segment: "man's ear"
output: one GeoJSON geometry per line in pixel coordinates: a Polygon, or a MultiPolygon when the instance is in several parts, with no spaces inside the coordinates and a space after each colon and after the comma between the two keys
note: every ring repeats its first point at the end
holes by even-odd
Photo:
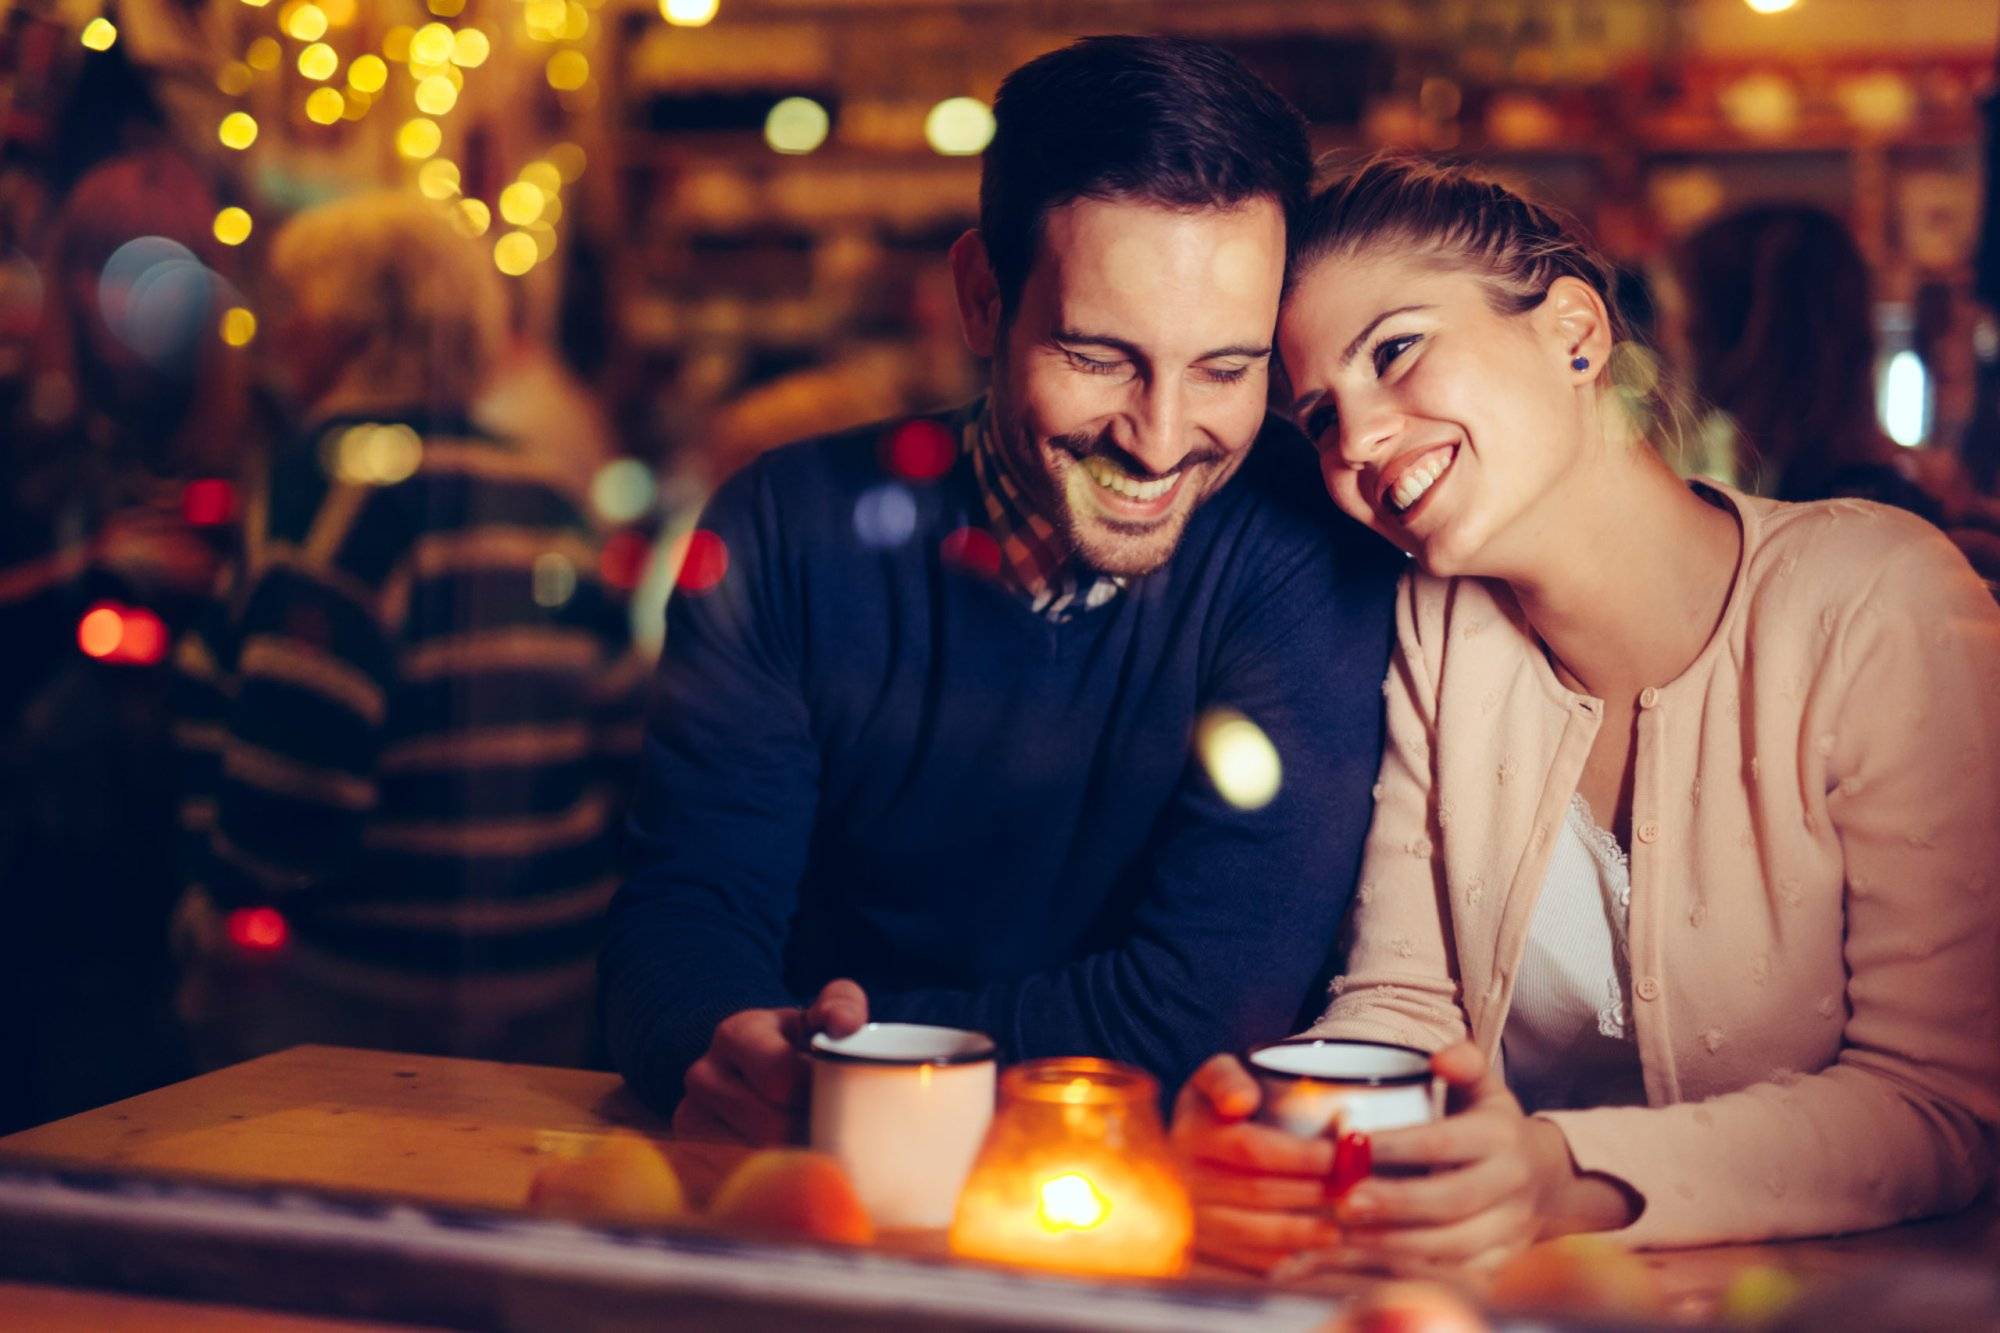
{"type": "Polygon", "coordinates": [[[976,228],[963,233],[950,249],[949,256],[964,340],[973,354],[982,358],[993,358],[999,340],[1002,321],[1000,291],[982,238],[976,228]]]}
{"type": "Polygon", "coordinates": [[[1555,280],[1541,309],[1555,352],[1568,362],[1570,370],[1581,380],[1596,380],[1608,363],[1614,340],[1609,311],[1603,298],[1590,284],[1572,276],[1562,276],[1555,280]],[[1575,364],[1580,357],[1588,364],[1580,368],[1575,364]]]}

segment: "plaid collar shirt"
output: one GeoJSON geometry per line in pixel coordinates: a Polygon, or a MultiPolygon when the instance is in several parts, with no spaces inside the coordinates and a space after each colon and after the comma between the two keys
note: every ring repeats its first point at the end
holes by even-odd
{"type": "Polygon", "coordinates": [[[1092,571],[1069,553],[1052,522],[1030,508],[999,457],[992,433],[989,409],[983,407],[966,423],[962,446],[970,454],[988,524],[1000,550],[1000,580],[1027,603],[1034,612],[1053,623],[1063,623],[1078,614],[1103,606],[1127,586],[1128,579],[1092,571]]]}

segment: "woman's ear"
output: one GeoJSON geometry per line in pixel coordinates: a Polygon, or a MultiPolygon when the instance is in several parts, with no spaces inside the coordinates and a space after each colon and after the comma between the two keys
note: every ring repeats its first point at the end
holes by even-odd
{"type": "Polygon", "coordinates": [[[1595,381],[1608,363],[1614,341],[1609,310],[1602,296],[1586,281],[1567,275],[1555,279],[1541,308],[1552,349],[1566,361],[1568,370],[1582,382],[1595,381]]]}
{"type": "Polygon", "coordinates": [[[950,249],[949,256],[964,340],[974,356],[991,359],[997,346],[1002,322],[1000,292],[980,233],[974,228],[963,233],[950,249]]]}

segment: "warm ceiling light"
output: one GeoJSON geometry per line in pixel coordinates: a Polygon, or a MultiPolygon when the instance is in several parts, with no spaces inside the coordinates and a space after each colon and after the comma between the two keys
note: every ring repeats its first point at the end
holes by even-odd
{"type": "Polygon", "coordinates": [[[1746,5],[1753,11],[1760,14],[1777,14],[1791,9],[1796,6],[1799,0],[1745,0],[1746,5]]]}
{"type": "Polygon", "coordinates": [[[677,26],[703,26],[713,20],[719,10],[719,0],[660,0],[660,10],[666,21],[677,26]]]}

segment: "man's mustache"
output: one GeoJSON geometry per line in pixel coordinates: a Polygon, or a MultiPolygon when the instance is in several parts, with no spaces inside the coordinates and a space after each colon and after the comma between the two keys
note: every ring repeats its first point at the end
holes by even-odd
{"type": "Polygon", "coordinates": [[[1188,469],[1225,461],[1228,456],[1226,451],[1216,448],[1194,450],[1185,455],[1169,471],[1156,473],[1119,446],[1105,433],[1078,432],[1050,437],[1049,444],[1075,458],[1080,462],[1091,457],[1104,458],[1128,475],[1141,480],[1156,480],[1188,469]]]}

